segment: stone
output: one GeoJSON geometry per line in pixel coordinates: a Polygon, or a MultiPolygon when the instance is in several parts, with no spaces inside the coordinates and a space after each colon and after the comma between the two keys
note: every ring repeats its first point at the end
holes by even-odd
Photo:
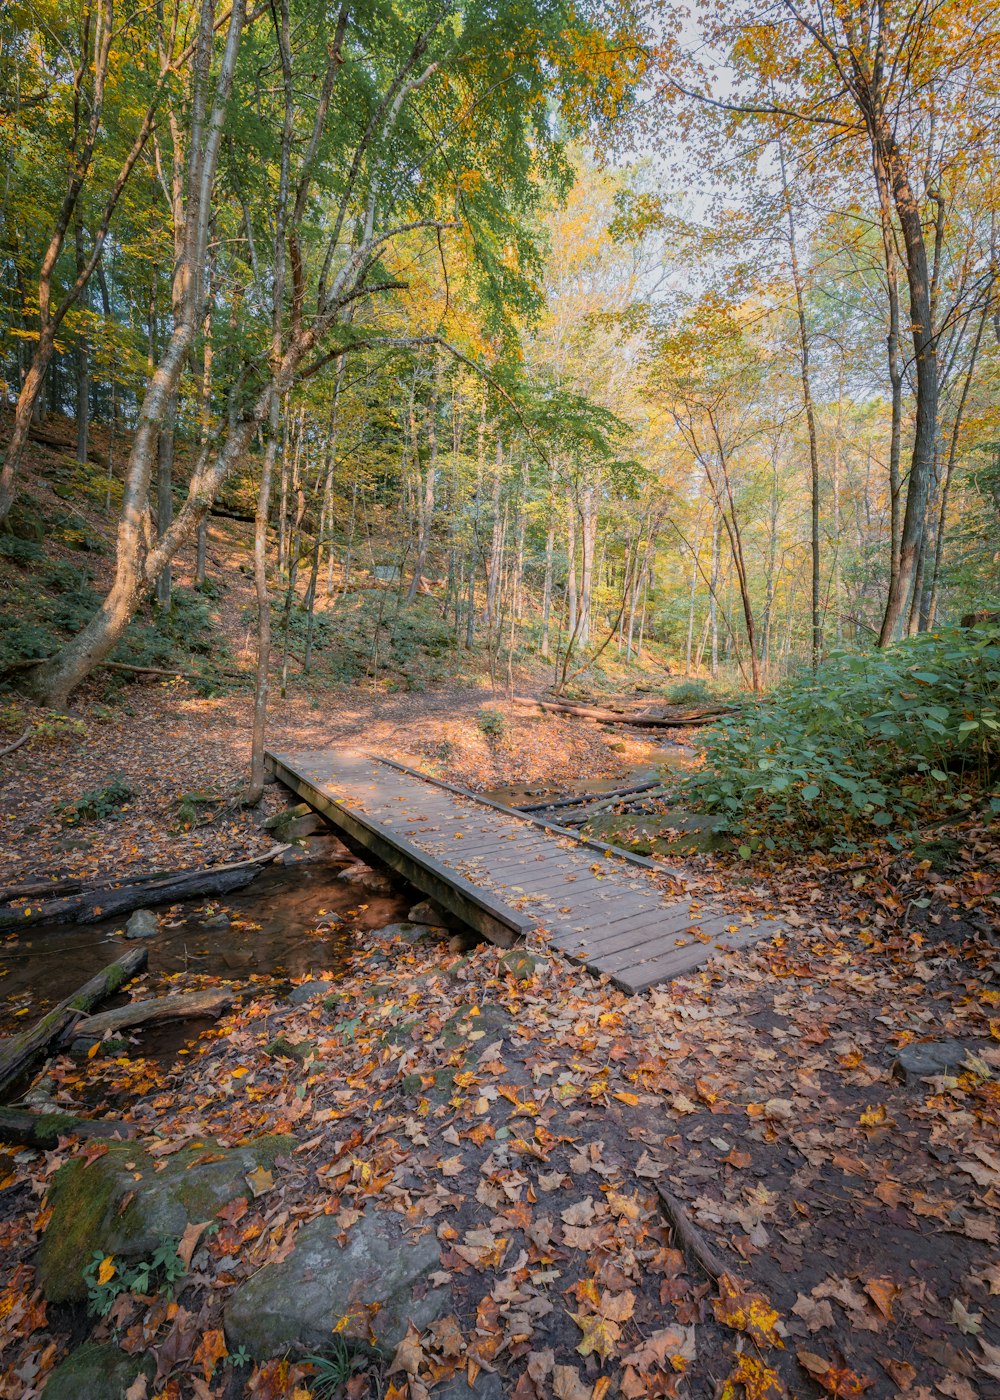
{"type": "Polygon", "coordinates": [[[537,965],[536,959],[524,950],[516,947],[504,954],[500,960],[501,966],[518,981],[524,981],[529,979],[534,975],[537,965]]]}
{"type": "Polygon", "coordinates": [[[219,912],[202,921],[205,928],[214,929],[229,928],[231,921],[229,915],[223,912],[219,912]]]}
{"type": "Polygon", "coordinates": [[[265,1265],[234,1291],[225,1310],[225,1332],[231,1352],[242,1346],[257,1361],[292,1350],[307,1354],[323,1351],[335,1331],[365,1351],[373,1336],[376,1349],[390,1357],[406,1334],[410,1320],[421,1331],[451,1308],[449,1289],[431,1287],[428,1276],[440,1268],[440,1250],[432,1233],[413,1239],[405,1235],[398,1214],[370,1209],[350,1230],[342,1246],[343,1228],[335,1216],[322,1216],[300,1228],[289,1256],[280,1262],[265,1265]]]}
{"type": "Polygon", "coordinates": [[[470,1385],[464,1375],[457,1376],[439,1388],[432,1390],[433,1400],[505,1400],[506,1393],[498,1376],[481,1370],[474,1385],[470,1385]]]}
{"type": "Polygon", "coordinates": [[[131,914],[126,923],[126,936],[130,939],[136,939],[152,937],[158,934],[160,926],[158,917],[149,909],[138,909],[131,914]]]}
{"type": "Polygon", "coordinates": [[[55,1175],[49,1191],[50,1216],[38,1254],[38,1277],[47,1300],[56,1302],[84,1300],[87,1292],[82,1270],[98,1251],[129,1264],[149,1257],[164,1240],[180,1238],[189,1223],[213,1220],[222,1205],[251,1193],[245,1177],[259,1167],[271,1170],[278,1158],[294,1149],[296,1139],[286,1135],[271,1135],[228,1150],[209,1138],[157,1161],[135,1143],[111,1142],[106,1153],[87,1165],[81,1157],[64,1164],[55,1175]]]}
{"type": "Polygon", "coordinates": [[[425,924],[404,921],[390,924],[376,931],[381,938],[398,938],[415,945],[423,941],[435,941],[441,937],[445,931],[443,927],[436,927],[425,924]]]}
{"type": "Polygon", "coordinates": [[[370,895],[389,895],[395,891],[391,880],[387,874],[374,870],[362,864],[349,867],[338,875],[338,880],[358,887],[370,895]]]}
{"type": "Polygon", "coordinates": [[[945,1074],[955,1075],[961,1072],[966,1055],[975,1054],[975,1048],[968,1043],[950,1039],[938,1041],[909,1043],[900,1049],[892,1067],[892,1075],[908,1085],[928,1077],[945,1074]]]}
{"type": "Polygon", "coordinates": [[[407,916],[408,920],[417,924],[425,924],[440,928],[462,928],[462,922],[454,915],[443,909],[432,900],[427,899],[420,902],[411,908],[407,916]]]}
{"type": "Polygon", "coordinates": [[[326,995],[331,992],[333,983],[328,979],[312,979],[292,987],[287,999],[293,1005],[301,1005],[319,996],[326,995]]]}
{"type": "Polygon", "coordinates": [[[283,810],[271,816],[264,821],[263,828],[276,834],[277,838],[282,841],[290,839],[287,833],[289,826],[302,819],[315,815],[309,805],[305,803],[301,803],[283,810]]]}
{"type": "Polygon", "coordinates": [[[151,1357],[128,1355],[112,1344],[86,1343],[75,1350],[51,1373],[44,1388],[45,1400],[124,1400],[126,1393],[140,1374],[144,1374],[151,1382],[155,1373],[155,1366],[151,1357]]]}
{"type": "Polygon", "coordinates": [[[279,1035],[265,1047],[264,1052],[271,1059],[287,1058],[295,1060],[303,1064],[311,1057],[315,1058],[316,1048],[312,1041],[306,1040],[294,1042],[284,1035],[279,1035]]]}

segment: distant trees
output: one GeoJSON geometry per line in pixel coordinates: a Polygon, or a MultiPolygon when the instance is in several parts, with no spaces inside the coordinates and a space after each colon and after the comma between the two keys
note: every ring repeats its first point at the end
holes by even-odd
{"type": "MultiPolygon", "coordinates": [[[[799,6],[785,0],[776,8],[738,0],[701,10],[703,46],[689,62],[672,53],[664,87],[707,137],[716,169],[731,176],[741,160],[750,179],[759,161],[765,180],[772,147],[783,169],[789,152],[797,189],[785,196],[816,207],[849,207],[879,233],[884,252],[884,315],[894,417],[889,459],[893,538],[886,600],[878,640],[884,646],[906,629],[923,585],[941,447],[942,344],[959,324],[975,323],[976,309],[993,304],[996,198],[992,179],[979,179],[983,169],[996,170],[998,34],[987,7],[959,0],[915,6],[854,0],[846,7],[821,0],[799,6]],[[911,443],[901,524],[899,514],[902,399],[912,391],[911,443]],[[730,66],[731,92],[720,96],[704,58],[705,46],[730,66]],[[963,214],[978,230],[971,246],[957,247],[963,214]],[[906,311],[899,304],[898,271],[906,284],[906,311]]],[[[792,248],[792,278],[799,281],[792,248]]]]}

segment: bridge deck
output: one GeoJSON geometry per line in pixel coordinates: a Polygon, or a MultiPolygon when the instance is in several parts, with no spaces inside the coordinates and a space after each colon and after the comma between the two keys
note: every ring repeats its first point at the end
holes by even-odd
{"type": "Polygon", "coordinates": [[[747,924],[664,893],[651,877],[651,862],[581,840],[577,834],[508,809],[383,759],[342,748],[267,754],[270,771],[322,814],[358,855],[372,854],[497,944],[505,946],[538,927],[547,930],[555,947],[596,973],[605,973],[624,991],[634,993],[693,970],[717,951],[736,948],[779,931],[774,923],[747,924]]]}

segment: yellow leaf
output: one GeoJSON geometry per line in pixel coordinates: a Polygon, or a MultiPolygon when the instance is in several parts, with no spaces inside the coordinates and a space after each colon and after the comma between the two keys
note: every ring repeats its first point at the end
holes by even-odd
{"type": "Polygon", "coordinates": [[[97,1276],[97,1281],[99,1286],[104,1286],[116,1275],[116,1267],[111,1256],[106,1256],[100,1264],[97,1276]]]}
{"type": "Polygon", "coordinates": [[[260,1165],[253,1171],[246,1175],[246,1180],[254,1197],[260,1196],[273,1188],[274,1182],[272,1172],[260,1165]]]}
{"type": "Polygon", "coordinates": [[[606,1319],[598,1314],[569,1314],[583,1333],[583,1337],[577,1348],[578,1352],[585,1357],[595,1352],[605,1361],[617,1354],[617,1344],[621,1334],[621,1328],[616,1322],[606,1319]]]}

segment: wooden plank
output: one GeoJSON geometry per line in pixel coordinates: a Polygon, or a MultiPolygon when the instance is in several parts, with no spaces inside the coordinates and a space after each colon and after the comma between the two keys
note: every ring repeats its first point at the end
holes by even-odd
{"type": "Polygon", "coordinates": [[[481,803],[516,819],[545,828],[571,840],[578,844],[604,853],[609,851],[613,856],[639,866],[668,874],[678,879],[683,879],[682,873],[668,868],[657,862],[615,846],[585,838],[573,829],[562,827],[555,823],[493,801],[468,789],[425,774],[384,756],[371,755],[376,762],[389,766],[409,775],[447,790],[472,801],[481,803]]]}
{"type": "Polygon", "coordinates": [[[727,943],[721,948],[715,945],[694,944],[658,959],[652,959],[634,968],[628,968],[611,974],[613,983],[629,994],[635,994],[667,980],[682,976],[697,969],[713,957],[728,952],[736,952],[760,936],[759,931],[747,929],[748,937],[727,943]]]}
{"type": "Polygon", "coordinates": [[[283,761],[281,756],[268,753],[268,761],[273,773],[319,811],[336,829],[402,875],[423,892],[500,946],[509,947],[535,926],[535,921],[515,910],[455,872],[447,869],[434,857],[412,845],[398,833],[389,834],[377,823],[331,799],[312,782],[283,761]]]}

